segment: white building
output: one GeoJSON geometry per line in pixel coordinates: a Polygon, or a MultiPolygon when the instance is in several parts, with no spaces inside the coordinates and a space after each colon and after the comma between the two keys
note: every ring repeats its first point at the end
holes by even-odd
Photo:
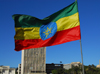
{"type": "Polygon", "coordinates": [[[83,65],[79,62],[73,62],[69,64],[63,64],[63,68],[69,70],[67,69],[71,69],[74,65],[75,66],[83,65]]]}
{"type": "Polygon", "coordinates": [[[21,64],[19,64],[18,67],[18,74],[21,74],[21,64]]]}
{"type": "Polygon", "coordinates": [[[98,68],[100,68],[100,59],[99,61],[99,65],[95,66],[98,68]]]}
{"type": "Polygon", "coordinates": [[[15,74],[15,68],[11,68],[8,66],[0,66],[0,74],[15,74]]]}
{"type": "Polygon", "coordinates": [[[63,64],[63,68],[69,70],[67,69],[71,69],[71,64],[63,64]]]}

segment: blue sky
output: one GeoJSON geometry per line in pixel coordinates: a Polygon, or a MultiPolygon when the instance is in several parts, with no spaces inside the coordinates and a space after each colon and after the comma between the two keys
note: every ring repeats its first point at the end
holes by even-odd
{"type": "MultiPolygon", "coordinates": [[[[14,50],[15,46],[14,39],[15,32],[14,25],[14,20],[12,19],[12,15],[15,14],[24,14],[33,16],[41,19],[46,17],[69,5],[70,4],[76,0],[0,0],[0,65],[10,66],[13,67],[17,67],[20,62],[21,64],[21,51],[17,52],[14,50]]],[[[83,59],[84,65],[90,65],[92,64],[97,65],[99,64],[100,56],[100,0],[78,0],[78,6],[80,22],[81,32],[82,47],[83,53],[83,59]]],[[[46,53],[46,63],[60,63],[61,60],[63,64],[67,64],[73,62],[81,62],[81,57],[80,44],[79,40],[75,41],[74,41],[66,43],[59,45],[48,47],[47,46],[46,53]]]]}

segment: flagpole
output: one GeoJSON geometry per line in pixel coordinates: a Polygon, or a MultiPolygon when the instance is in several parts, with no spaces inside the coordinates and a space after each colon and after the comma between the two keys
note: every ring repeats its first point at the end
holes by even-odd
{"type": "Polygon", "coordinates": [[[82,65],[82,73],[84,74],[84,68],[83,59],[82,48],[82,44],[80,39],[80,47],[81,53],[82,65]]]}
{"type": "MultiPolygon", "coordinates": [[[[82,47],[81,38],[80,41],[80,46],[81,54],[82,66],[82,74],[86,74],[84,73],[84,69],[83,58],[82,47]]],[[[76,1],[78,0],[74,0],[76,1]]]]}

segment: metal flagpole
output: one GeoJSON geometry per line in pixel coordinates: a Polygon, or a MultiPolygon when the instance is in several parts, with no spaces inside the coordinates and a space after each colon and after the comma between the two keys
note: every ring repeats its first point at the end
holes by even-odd
{"type": "MultiPolygon", "coordinates": [[[[83,58],[82,47],[81,38],[80,41],[80,47],[81,53],[82,65],[82,74],[86,74],[84,73],[84,69],[83,58]]],[[[74,0],[76,1],[78,0],[74,0]]]]}
{"type": "Polygon", "coordinates": [[[84,74],[84,68],[83,59],[82,48],[82,44],[80,39],[80,47],[81,53],[82,65],[82,73],[84,74]]]}

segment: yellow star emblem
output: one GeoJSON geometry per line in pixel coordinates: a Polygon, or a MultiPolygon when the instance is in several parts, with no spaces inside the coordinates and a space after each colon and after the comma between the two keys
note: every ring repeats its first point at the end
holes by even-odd
{"type": "Polygon", "coordinates": [[[49,29],[47,26],[47,31],[45,28],[44,30],[46,31],[42,33],[45,33],[46,37],[47,39],[47,37],[51,32],[52,28],[49,29]]]}

